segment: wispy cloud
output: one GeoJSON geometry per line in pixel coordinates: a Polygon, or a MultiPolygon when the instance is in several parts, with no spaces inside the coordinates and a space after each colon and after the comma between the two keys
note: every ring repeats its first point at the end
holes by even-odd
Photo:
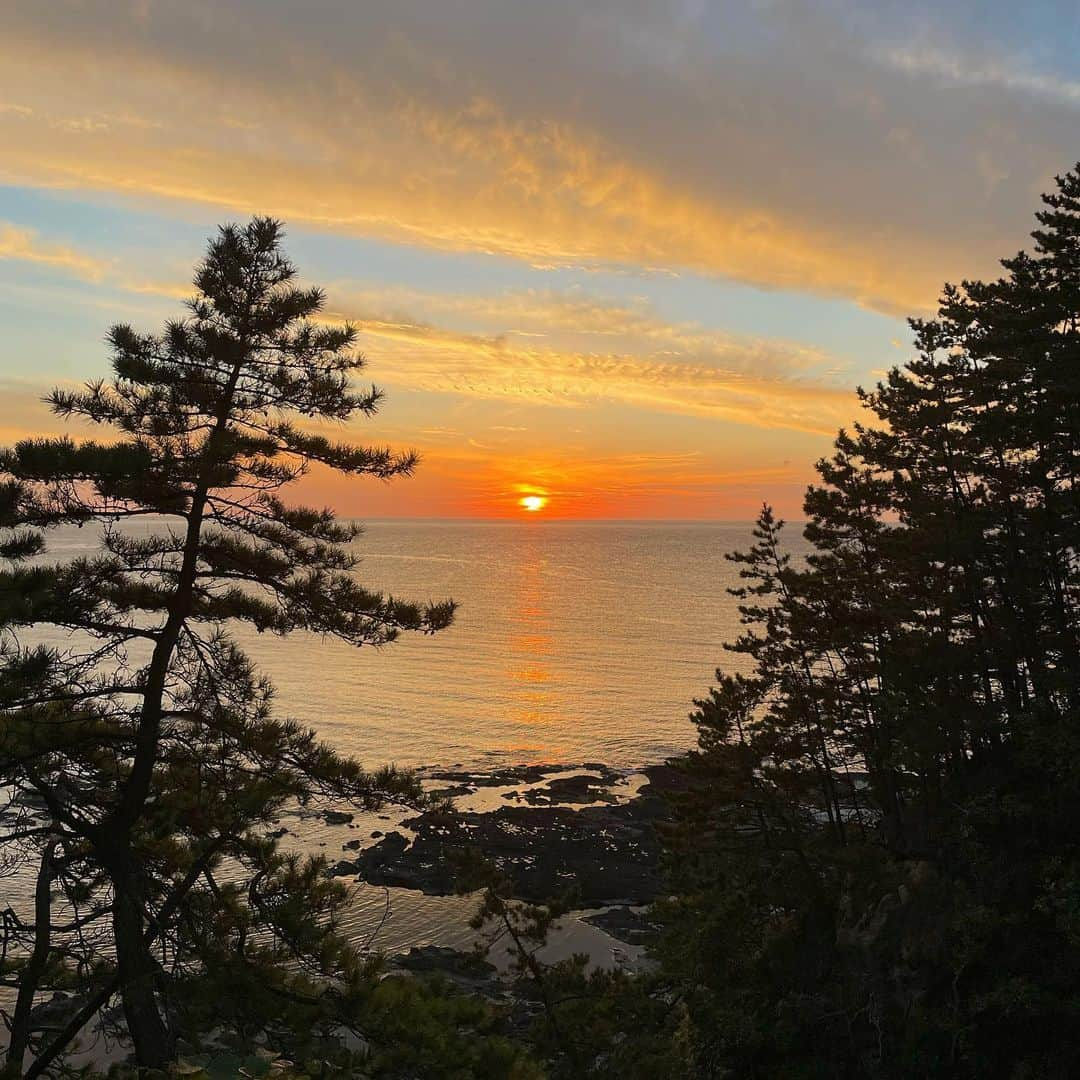
{"type": "Polygon", "coordinates": [[[758,375],[742,369],[748,356],[756,354],[775,369],[783,360],[784,347],[781,343],[747,342],[745,356],[727,340],[700,355],[688,354],[660,361],[648,355],[573,352],[522,347],[505,338],[488,338],[429,327],[367,320],[363,325],[369,341],[368,350],[381,381],[452,394],[571,407],[610,401],[644,410],[706,417],[770,428],[784,428],[829,435],[851,416],[856,403],[850,388],[811,378],[758,375]],[[722,364],[724,355],[739,364],[738,368],[722,364]]]}
{"type": "Polygon", "coordinates": [[[906,51],[852,39],[842,4],[812,12],[795,3],[754,6],[755,31],[728,6],[552,1],[541,5],[462,0],[451,18],[439,17],[436,0],[403,0],[389,7],[328,0],[269,8],[252,0],[153,5],[138,19],[110,0],[85,0],[57,20],[28,5],[16,6],[0,44],[8,106],[0,113],[1,175],[12,181],[200,203],[236,212],[269,211],[299,223],[447,249],[497,253],[544,265],[620,266],[725,275],[757,285],[843,297],[895,314],[931,306],[941,280],[992,269],[994,256],[1022,242],[1034,188],[1074,153],[1076,85],[1043,73],[963,62],[943,50],[906,51]],[[930,70],[971,93],[943,93],[941,81],[911,78],[930,70]]]}
{"type": "Polygon", "coordinates": [[[1027,69],[1016,58],[967,55],[961,52],[917,45],[881,49],[875,54],[886,64],[911,75],[933,77],[946,84],[971,87],[991,87],[1073,106],[1080,106],[1080,81],[1051,73],[1045,73],[1027,69]]]}
{"type": "Polygon", "coordinates": [[[111,265],[108,260],[98,258],[68,246],[45,241],[33,230],[0,220],[0,260],[12,260],[44,265],[86,280],[101,281],[110,271],[111,265]]]}
{"type": "Polygon", "coordinates": [[[577,293],[523,292],[471,297],[412,294],[412,301],[427,311],[502,327],[489,333],[468,332],[412,318],[399,306],[407,297],[393,293],[389,312],[380,306],[388,300],[379,293],[333,298],[333,318],[350,318],[361,326],[367,351],[381,380],[414,388],[478,397],[573,407],[609,401],[647,411],[708,417],[763,427],[831,434],[851,415],[856,399],[844,379],[843,365],[822,350],[787,341],[741,336],[660,318],[643,302],[630,307],[577,293]],[[544,337],[515,331],[544,326],[544,337]]]}
{"type": "MultiPolygon", "coordinates": [[[[843,380],[843,366],[822,350],[787,341],[741,336],[660,318],[643,301],[629,307],[577,292],[530,291],[472,295],[424,293],[413,290],[342,291],[334,291],[326,322],[353,321],[361,327],[364,345],[380,381],[388,384],[469,397],[578,408],[606,401],[646,411],[708,417],[767,428],[783,428],[829,435],[850,415],[855,398],[843,380]],[[410,305],[443,317],[443,324],[425,321],[407,312],[410,305]],[[446,319],[497,329],[468,331],[446,325],[446,319]]],[[[72,247],[40,244],[29,230],[0,226],[0,256],[39,260],[66,274],[105,282],[110,288],[173,299],[189,296],[192,290],[179,282],[145,280],[120,264],[106,263],[72,247]]],[[[450,428],[424,428],[429,437],[452,432],[450,428]]]]}
{"type": "MultiPolygon", "coordinates": [[[[417,475],[404,484],[361,483],[318,468],[303,482],[299,496],[314,503],[335,505],[342,514],[507,517],[518,516],[518,500],[523,491],[541,491],[550,497],[550,514],[561,517],[751,517],[766,492],[787,507],[795,507],[809,477],[808,466],[783,460],[751,465],[726,463],[712,450],[599,451],[593,446],[500,444],[495,453],[480,440],[468,440],[457,433],[429,431],[421,435],[428,447],[417,475]]],[[[101,432],[89,424],[57,419],[40,400],[44,389],[27,381],[0,381],[0,444],[8,444],[31,433],[101,437],[101,432]]]]}

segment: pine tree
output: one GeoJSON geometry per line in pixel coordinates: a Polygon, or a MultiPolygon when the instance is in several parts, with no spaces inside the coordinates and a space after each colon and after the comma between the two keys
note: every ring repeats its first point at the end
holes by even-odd
{"type": "MultiPolygon", "coordinates": [[[[38,1075],[79,1029],[117,993],[140,1067],[161,1067],[173,1058],[186,981],[198,975],[259,992],[253,999],[295,992],[294,978],[333,974],[346,989],[364,979],[363,964],[332,932],[345,892],[325,878],[320,861],[284,858],[265,835],[270,818],[288,801],[334,796],[369,806],[421,797],[414,780],[389,768],[372,773],[337,755],[304,727],[272,715],[272,690],[228,636],[230,623],[281,636],[298,631],[329,635],[356,646],[387,644],[404,631],[432,633],[449,625],[454,605],[405,603],[359,584],[353,544],[360,529],[325,510],[286,505],[280,492],[314,466],[386,480],[413,472],[415,455],[341,443],[323,433],[329,425],[375,414],[381,393],[352,387],[362,366],[355,327],[324,324],[322,291],[295,285],[296,271],[281,250],[282,226],[268,218],[222,228],[196,273],[187,315],[154,337],[120,324],[110,331],[113,377],[77,391],[55,390],[47,400],[57,416],[78,417],[113,431],[99,441],[29,438],[0,454],[0,552],[10,563],[0,574],[0,781],[12,794],[0,847],[11,866],[37,858],[39,906],[30,923],[10,915],[4,952],[21,997],[7,1063],[17,1075],[31,1041],[27,1010],[35,992],[65,982],[84,994],[78,1014],[61,1034],[43,1046],[26,1075],[38,1075]],[[49,561],[44,538],[59,526],[97,528],[100,553],[63,563],[49,561]],[[34,645],[31,630],[45,626],[70,634],[70,645],[34,645]],[[136,536],[123,523],[142,517],[161,525],[136,536]]],[[[331,999],[313,984],[312,1008],[331,999]]]]}
{"type": "Polygon", "coordinates": [[[673,900],[664,907],[663,969],[689,1001],[695,1063],[701,1075],[1072,1076],[1080,1066],[1074,1030],[1080,1015],[1080,853],[1075,824],[1080,812],[1080,506],[1077,499],[1080,415],[1080,168],[1044,197],[1033,251],[1004,260],[1000,279],[945,287],[937,319],[912,321],[917,355],[862,398],[871,418],[839,436],[806,499],[808,557],[790,560],[768,507],[759,520],[752,549],[738,557],[747,584],[737,591],[748,631],[729,647],[752,661],[749,672],[718,672],[718,684],[698,708],[699,749],[685,763],[690,784],[673,842],[673,900]]]}

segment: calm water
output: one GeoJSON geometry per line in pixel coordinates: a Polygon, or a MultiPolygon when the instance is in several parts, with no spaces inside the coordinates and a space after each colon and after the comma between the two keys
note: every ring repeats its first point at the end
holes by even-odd
{"type": "MultiPolygon", "coordinates": [[[[494,766],[501,763],[599,760],[617,766],[636,767],[693,744],[693,729],[687,719],[694,698],[707,690],[717,664],[738,661],[720,647],[739,631],[735,602],[724,590],[736,581],[736,569],[723,555],[749,543],[749,523],[486,523],[377,521],[369,524],[359,543],[363,584],[414,600],[454,598],[461,606],[455,625],[435,637],[406,636],[387,648],[355,650],[333,640],[301,635],[278,639],[243,631],[237,636],[278,686],[280,710],[312,725],[336,745],[371,764],[494,766]]],[[[69,530],[51,536],[49,558],[62,559],[91,549],[95,538],[90,530],[69,530]]],[[[131,530],[161,528],[144,522],[131,530]]]]}
{"type": "MultiPolygon", "coordinates": [[[[363,583],[414,600],[454,598],[462,605],[454,626],[431,638],[409,636],[384,649],[352,649],[334,641],[301,635],[277,640],[242,630],[237,636],[277,684],[279,710],[315,726],[327,739],[370,764],[462,765],[484,769],[506,763],[602,761],[629,770],[693,745],[694,731],[687,718],[694,697],[706,692],[718,663],[733,665],[739,660],[721,649],[739,631],[736,603],[724,590],[737,582],[737,569],[723,555],[750,542],[749,523],[469,523],[371,522],[359,545],[363,583]]],[[[469,947],[474,937],[466,924],[473,900],[366,887],[359,888],[344,926],[353,939],[393,953],[421,943],[469,947]]],[[[359,816],[352,829],[327,827],[316,814],[300,822],[288,817],[290,845],[339,858],[344,841],[398,826],[391,812],[359,816]]],[[[556,947],[587,953],[610,967],[628,950],[590,925],[570,918],[556,947]]],[[[95,531],[71,529],[50,534],[48,559],[63,560],[96,550],[95,531]]],[[[28,903],[33,884],[29,877],[8,882],[8,892],[28,903]]],[[[161,523],[127,524],[131,532],[160,530],[161,523]]]]}

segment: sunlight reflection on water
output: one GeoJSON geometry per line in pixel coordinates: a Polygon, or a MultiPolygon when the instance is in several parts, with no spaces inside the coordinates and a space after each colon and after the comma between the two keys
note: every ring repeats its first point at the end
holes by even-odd
{"type": "MultiPolygon", "coordinates": [[[[359,541],[363,584],[416,600],[455,598],[461,605],[455,625],[433,638],[407,636],[387,648],[356,650],[335,641],[298,634],[282,640],[241,628],[237,636],[277,686],[279,710],[312,725],[339,747],[371,764],[494,766],[519,762],[600,760],[618,767],[635,767],[692,745],[695,731],[687,719],[694,698],[706,693],[718,664],[737,669],[742,659],[723,652],[722,643],[739,633],[736,602],[725,590],[738,583],[737,570],[723,555],[750,542],[749,523],[512,523],[375,521],[359,541]]],[[[95,531],[67,529],[50,536],[50,558],[66,558],[94,550],[95,531]]],[[[134,532],[162,527],[146,521],[126,526],[134,532]]]]}

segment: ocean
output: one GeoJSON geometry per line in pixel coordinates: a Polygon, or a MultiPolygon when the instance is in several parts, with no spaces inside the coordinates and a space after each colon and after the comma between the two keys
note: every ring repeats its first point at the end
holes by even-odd
{"type": "MultiPolygon", "coordinates": [[[[358,648],[304,633],[279,638],[238,627],[235,636],[277,687],[279,711],[312,726],[339,749],[359,757],[365,765],[494,767],[518,763],[599,761],[620,768],[636,768],[691,747],[696,735],[688,718],[695,697],[706,694],[719,664],[736,670],[744,660],[722,649],[740,631],[736,602],[725,590],[738,583],[738,567],[724,556],[751,543],[751,523],[558,522],[529,520],[521,522],[372,521],[357,543],[362,584],[409,600],[454,598],[460,605],[454,625],[433,637],[407,634],[386,648],[358,648]]],[[[97,537],[92,529],[64,529],[50,534],[47,560],[92,553],[97,537]]],[[[162,522],[143,520],[124,525],[133,532],[162,529],[162,522]]]]}
{"type": "Polygon", "coordinates": [[[454,598],[461,605],[453,626],[432,637],[405,636],[384,649],[358,649],[316,638],[276,640],[245,633],[243,642],[279,688],[281,709],[314,726],[337,746],[371,764],[495,766],[508,763],[601,761],[617,767],[638,767],[691,746],[695,735],[688,718],[694,698],[708,691],[718,664],[739,660],[721,648],[740,631],[736,603],[725,590],[737,582],[737,567],[723,556],[750,541],[749,524],[389,522],[371,522],[360,542],[362,583],[411,600],[454,598]]]}
{"type": "MultiPolygon", "coordinates": [[[[694,746],[695,730],[688,718],[695,697],[706,694],[719,664],[738,671],[746,661],[722,648],[740,632],[737,602],[726,590],[739,583],[738,567],[724,556],[751,543],[751,523],[376,521],[369,522],[357,544],[362,584],[413,600],[454,598],[461,605],[453,626],[433,636],[406,635],[386,648],[356,648],[308,634],[277,638],[237,626],[235,636],[277,687],[277,710],[313,727],[332,744],[372,767],[390,763],[426,769],[452,768],[488,773],[507,765],[604,763],[625,774],[614,795],[630,799],[644,778],[636,770],[694,746]]],[[[394,954],[422,944],[470,948],[476,935],[467,925],[475,900],[358,884],[342,928],[356,942],[394,954]]],[[[316,812],[294,810],[282,814],[285,847],[341,859],[353,839],[368,846],[388,830],[408,830],[405,808],[387,808],[332,827],[316,812]]],[[[549,948],[551,958],[582,951],[604,966],[634,964],[642,950],[619,942],[575,915],[566,919],[549,948]]],[[[65,560],[97,550],[96,530],[67,528],[50,533],[46,560],[65,560]]],[[[11,902],[30,903],[33,866],[5,882],[11,902]]],[[[460,807],[495,809],[509,796],[500,789],[482,789],[460,807]]],[[[123,525],[131,533],[161,530],[165,523],[146,519],[123,525]]],[[[22,638],[65,645],[63,633],[37,631],[22,638]]]]}

